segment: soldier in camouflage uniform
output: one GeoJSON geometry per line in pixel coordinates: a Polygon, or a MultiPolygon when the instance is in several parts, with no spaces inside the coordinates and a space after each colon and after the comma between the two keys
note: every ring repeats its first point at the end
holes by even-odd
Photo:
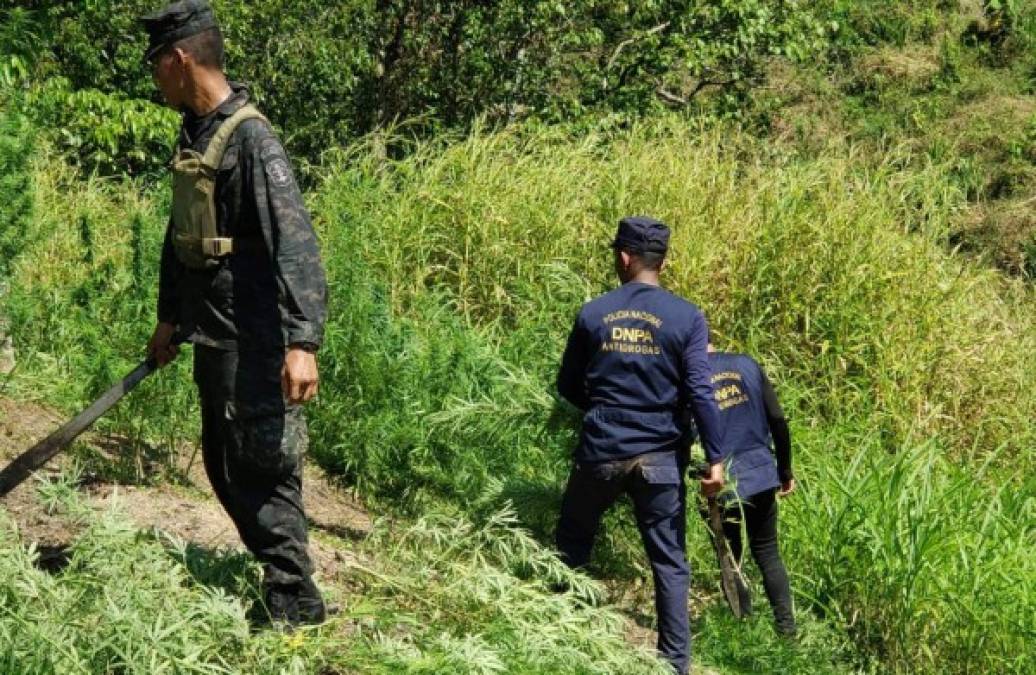
{"type": "Polygon", "coordinates": [[[323,599],[312,579],[313,566],[307,550],[307,525],[301,496],[302,460],[307,444],[307,429],[300,405],[317,394],[318,380],[315,354],[321,344],[326,312],[326,282],[315,234],[283,148],[268,122],[251,106],[247,87],[227,80],[223,72],[223,42],[211,9],[205,0],[181,0],[141,19],[150,39],[146,56],[165,101],[183,114],[175,162],[173,213],[162,250],[157,325],[147,349],[163,366],[178,354],[172,335],[177,331],[194,344],[194,376],[201,397],[203,462],[214,490],[248,548],[263,563],[267,618],[292,624],[322,622],[327,614],[323,599]]]}

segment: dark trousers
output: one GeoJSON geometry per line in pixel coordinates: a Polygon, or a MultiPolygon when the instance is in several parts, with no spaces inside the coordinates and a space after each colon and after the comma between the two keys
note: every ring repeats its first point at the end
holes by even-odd
{"type": "Polygon", "coordinates": [[[776,490],[772,489],[753,495],[740,503],[727,506],[724,510],[723,528],[734,558],[740,563],[743,553],[741,525],[743,519],[751,553],[762,574],[766,593],[773,611],[778,632],[791,635],[796,631],[792,605],[792,598],[788,576],[779,549],[777,531],[778,509],[775,496],[776,490]]]}
{"type": "Polygon", "coordinates": [[[236,527],[245,545],[264,566],[264,584],[290,586],[312,575],[313,566],[308,553],[307,524],[302,501],[302,458],[307,440],[305,422],[299,407],[286,405],[281,393],[280,376],[283,353],[247,355],[200,346],[195,346],[194,376],[201,396],[203,458],[206,472],[217,497],[236,527]]]}
{"type": "Polygon", "coordinates": [[[688,606],[690,571],[685,555],[686,489],[682,477],[683,471],[673,453],[654,453],[630,461],[610,462],[587,465],[576,464],[570,475],[563,499],[556,537],[556,544],[563,560],[572,567],[587,565],[603,514],[623,493],[628,494],[633,502],[637,524],[652,568],[658,626],[658,650],[678,673],[687,673],[690,661],[690,640],[688,606]]]}

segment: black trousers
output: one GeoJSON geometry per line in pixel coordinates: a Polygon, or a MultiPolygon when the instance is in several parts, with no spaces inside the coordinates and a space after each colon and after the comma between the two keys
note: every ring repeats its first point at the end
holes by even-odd
{"type": "Polygon", "coordinates": [[[286,405],[281,392],[280,375],[284,352],[253,355],[195,346],[194,378],[199,388],[202,418],[202,450],[205,469],[215,494],[236,527],[244,544],[264,566],[264,584],[290,586],[312,575],[313,565],[308,553],[307,523],[302,500],[302,459],[307,441],[305,421],[300,407],[286,405]]]}
{"type": "Polygon", "coordinates": [[[727,506],[724,510],[723,529],[735,559],[740,563],[743,555],[741,524],[743,519],[751,553],[763,576],[764,587],[774,615],[777,630],[787,635],[796,631],[789,579],[779,550],[777,525],[778,513],[775,488],[754,495],[738,503],[727,506]]]}
{"type": "Polygon", "coordinates": [[[658,626],[658,650],[678,674],[688,672],[691,646],[688,605],[690,570],[685,554],[686,492],[682,466],[678,466],[675,453],[654,453],[632,460],[583,465],[577,464],[572,471],[564,494],[555,541],[562,558],[569,566],[580,567],[587,564],[604,513],[625,492],[633,502],[637,525],[652,568],[658,626]]]}

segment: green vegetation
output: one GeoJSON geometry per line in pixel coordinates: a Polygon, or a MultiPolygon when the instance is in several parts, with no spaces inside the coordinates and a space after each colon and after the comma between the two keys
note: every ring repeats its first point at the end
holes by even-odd
{"type": "MultiPolygon", "coordinates": [[[[604,244],[618,213],[650,210],[676,225],[669,284],[704,305],[719,339],[763,356],[792,411],[804,490],[784,511],[787,548],[802,607],[847,630],[858,657],[908,669],[937,664],[1025,671],[1032,612],[1002,614],[1002,607],[1032,607],[1032,585],[996,581],[1031,578],[1033,483],[1025,478],[1035,398],[1023,393],[1034,372],[1032,289],[946,253],[939,242],[961,197],[938,166],[916,175],[904,170],[855,168],[851,150],[837,146],[819,160],[776,155],[750,138],[661,123],[605,139],[572,141],[551,132],[477,136],[446,146],[419,148],[407,159],[387,165],[358,149],[328,175],[314,201],[331,275],[333,304],[324,367],[324,401],[313,409],[314,452],[381,505],[416,510],[452,505],[478,520],[510,498],[522,523],[547,541],[573,431],[573,417],[548,394],[552,373],[570,318],[581,300],[611,282],[604,244]],[[1002,662],[1003,653],[1019,655],[1015,664],[1002,662]]],[[[38,359],[24,365],[18,390],[85,397],[91,371],[98,382],[128,365],[147,331],[146,301],[132,292],[133,236],[116,214],[138,218],[156,242],[161,225],[149,201],[91,190],[87,204],[58,198],[38,180],[39,223],[81,222],[84,213],[94,213],[91,239],[78,227],[54,228],[14,272],[9,303],[16,345],[26,353],[62,352],[62,361],[38,359]],[[76,290],[103,274],[108,283],[89,292],[95,302],[75,306],[76,290]],[[79,264],[38,266],[60,250],[79,264]],[[95,323],[91,307],[109,311],[95,323]],[[56,206],[51,222],[42,203],[56,206]]],[[[188,379],[173,372],[146,385],[179,412],[169,415],[137,397],[105,424],[174,432],[193,429],[188,379]]],[[[645,574],[631,527],[614,518],[599,556],[599,570],[630,581],[645,574]]],[[[711,569],[706,541],[698,536],[691,552],[700,569],[711,569]]],[[[153,275],[154,249],[137,268],[153,275]]]]}
{"type": "MultiPolygon", "coordinates": [[[[1007,668],[988,634],[992,621],[957,621],[957,612],[990,618],[997,607],[1033,607],[1032,585],[986,583],[982,594],[947,594],[968,578],[1032,579],[1024,551],[1032,537],[1032,483],[1025,478],[1036,399],[1022,392],[1035,373],[1032,289],[948,255],[938,243],[961,198],[940,166],[915,174],[901,170],[894,154],[877,170],[853,166],[851,148],[834,146],[824,158],[803,160],[759,149],[750,138],[663,125],[646,127],[605,143],[539,137],[477,136],[382,171],[355,161],[342,177],[329,176],[317,209],[339,227],[325,226],[329,257],[347,251],[337,271],[355,269],[357,257],[373,267],[357,275],[378,280],[390,291],[367,290],[399,315],[395,330],[357,309],[357,286],[336,278],[341,316],[360,318],[336,330],[326,361],[343,384],[317,413],[318,433],[329,433],[321,447],[370,490],[404,502],[427,492],[467,504],[497,475],[500,496],[513,498],[530,526],[545,527],[540,514],[552,512],[572,435],[547,393],[565,331],[581,299],[611,283],[605,243],[620,213],[651,212],[676,225],[668,284],[703,304],[720,341],[763,356],[794,410],[799,463],[806,487],[801,508],[789,502],[785,519],[791,565],[813,608],[844,623],[861,650],[913,668],[957,663],[1007,668]],[[953,468],[990,464],[988,480],[953,468]],[[915,448],[930,446],[947,458],[934,463],[915,448]],[[1008,491],[1022,510],[1000,504],[1008,491]],[[941,632],[937,643],[924,636],[926,630],[941,632]],[[339,451],[330,439],[350,439],[339,451]]],[[[618,574],[636,564],[637,544],[628,531],[612,542],[601,564],[618,574]]],[[[1005,616],[995,631],[1019,655],[1034,627],[1027,617],[1005,616]]]]}
{"type": "Polygon", "coordinates": [[[879,159],[893,146],[903,151],[902,160],[919,170],[931,164],[948,166],[950,182],[967,197],[948,230],[945,245],[983,259],[1014,275],[1036,278],[1036,224],[1030,202],[1036,195],[1036,71],[1032,60],[1036,50],[1036,8],[1031,3],[990,1],[982,3],[935,2],[909,3],[875,1],[835,3],[841,29],[831,64],[821,80],[814,74],[787,76],[768,105],[770,127],[782,135],[794,134],[801,142],[843,134],[877,149],[879,159]]]}
{"type": "MultiPolygon", "coordinates": [[[[628,513],[609,518],[592,570],[608,591],[568,574],[575,591],[555,596],[545,590],[566,573],[547,552],[578,417],[551,392],[556,361],[577,306],[613,284],[606,244],[620,215],[651,212],[675,227],[666,285],[703,306],[719,343],[756,354],[772,374],[791,418],[801,492],[783,503],[782,535],[804,637],[795,645],[776,640],[765,613],[740,626],[727,617],[715,593],[712,555],[695,515],[690,526],[696,590],[708,596],[694,628],[696,659],[723,672],[1033,672],[1036,623],[1035,393],[1036,137],[1036,13],[1024,3],[828,1],[766,15],[773,3],[696,3],[701,11],[652,33],[677,3],[645,3],[625,14],[619,3],[597,3],[592,26],[576,2],[566,23],[556,21],[557,3],[502,3],[496,15],[459,2],[449,10],[399,3],[327,5],[217,3],[229,19],[231,63],[259,81],[269,109],[309,160],[310,199],[329,271],[332,318],[321,355],[322,395],[310,412],[314,455],[373,505],[399,518],[356,547],[362,562],[348,571],[345,621],[301,639],[246,635],[241,615],[256,574],[240,557],[186,558],[160,539],[135,535],[116,517],[93,522],[58,577],[37,572],[5,526],[1,630],[17,637],[5,658],[51,672],[172,664],[193,672],[347,669],[376,672],[649,672],[654,664],[622,641],[621,615],[643,617],[648,575],[628,513]],[[508,49],[545,41],[520,73],[485,47],[499,33],[508,49]],[[114,625],[132,637],[167,628],[170,642],[129,658],[114,625]],[[684,96],[708,73],[733,79],[739,83],[704,89],[677,113],[657,89],[684,96]],[[103,627],[105,578],[127,579],[118,621],[103,627]],[[381,43],[407,22],[394,69],[378,70],[381,43]],[[147,619],[168,600],[167,627],[147,619]],[[392,133],[387,122],[420,114],[392,133]],[[259,54],[249,35],[276,47],[259,54]],[[67,649],[40,647],[57,634],[67,649]]],[[[166,217],[166,185],[154,181],[176,118],[150,105],[130,19],[146,4],[62,3],[10,16],[55,38],[36,56],[12,38],[0,61],[5,107],[0,116],[0,270],[8,289],[2,300],[20,361],[5,393],[73,410],[136,362],[153,321],[158,246],[166,217]],[[121,27],[108,50],[89,48],[105,21],[121,27]]],[[[183,358],[100,423],[141,452],[167,453],[198,430],[187,360],[183,358]]]]}
{"type": "MultiPolygon", "coordinates": [[[[631,117],[669,107],[691,108],[700,92],[719,90],[717,106],[730,111],[763,76],[766,59],[775,54],[803,60],[824,46],[826,29],[803,2],[657,0],[633,3],[589,1],[511,0],[491,4],[471,1],[418,3],[401,0],[326,3],[318,0],[277,0],[249,3],[213,1],[227,38],[229,74],[256,84],[260,102],[272,121],[286,128],[289,149],[302,158],[317,161],[323,150],[403,121],[411,131],[424,134],[465,127],[480,116],[498,124],[529,118],[557,121],[577,121],[603,114],[631,117]]],[[[20,29],[41,37],[42,46],[21,57],[19,63],[36,62],[26,71],[40,79],[57,75],[67,78],[75,90],[87,89],[139,99],[154,97],[149,76],[140,59],[146,39],[135,19],[157,6],[152,0],[64,0],[52,2],[0,0],[0,8],[20,29]]],[[[119,169],[131,171],[141,168],[130,161],[119,169]]],[[[87,103],[98,110],[96,91],[87,103]]]]}
{"type": "Polygon", "coordinates": [[[30,185],[28,167],[33,146],[33,136],[26,120],[21,116],[0,113],[0,274],[7,273],[9,264],[23,248],[24,241],[20,234],[26,230],[32,213],[33,195],[30,185]]]}
{"type": "Polygon", "coordinates": [[[250,636],[244,606],[258,595],[259,571],[246,555],[202,548],[158,533],[138,533],[117,509],[99,515],[84,507],[67,478],[40,487],[42,499],[85,527],[57,572],[38,569],[38,551],[23,548],[6,514],[0,514],[0,566],[4,581],[0,589],[0,672],[22,675],[119,672],[143,675],[157,672],[270,674],[327,672],[416,673],[602,673],[659,674],[665,671],[645,649],[633,649],[621,640],[622,616],[596,603],[602,589],[573,573],[519,531],[507,513],[499,513],[479,527],[453,519],[422,519],[399,533],[378,528],[357,553],[362,561],[344,569],[349,590],[343,598],[345,616],[319,628],[286,635],[270,631],[250,636]],[[556,580],[571,583],[573,591],[561,596],[545,588],[556,580]]]}

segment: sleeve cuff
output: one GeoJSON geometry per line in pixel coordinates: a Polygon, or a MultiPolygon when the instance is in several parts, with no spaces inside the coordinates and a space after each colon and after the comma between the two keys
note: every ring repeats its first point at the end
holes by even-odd
{"type": "Polygon", "coordinates": [[[314,351],[320,347],[322,343],[322,334],[311,325],[307,325],[294,328],[288,331],[286,337],[286,344],[293,345],[307,344],[315,347],[314,351]]]}

